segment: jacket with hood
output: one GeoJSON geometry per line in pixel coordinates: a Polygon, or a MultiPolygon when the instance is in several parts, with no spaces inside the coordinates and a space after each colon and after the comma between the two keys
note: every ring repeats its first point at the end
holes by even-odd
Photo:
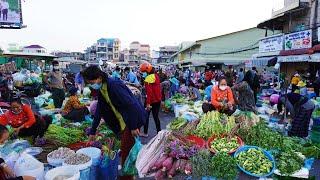
{"type": "Polygon", "coordinates": [[[144,81],[145,85],[146,95],[146,104],[151,104],[161,102],[162,97],[161,92],[160,78],[159,77],[157,74],[151,74],[147,76],[144,81]]]}

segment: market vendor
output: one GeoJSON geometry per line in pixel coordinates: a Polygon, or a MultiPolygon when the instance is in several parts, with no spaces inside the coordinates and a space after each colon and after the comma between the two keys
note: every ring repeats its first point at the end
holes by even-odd
{"type": "MultiPolygon", "coordinates": [[[[139,136],[140,131],[139,129],[144,125],[146,120],[147,114],[141,102],[136,99],[132,93],[123,82],[109,77],[96,66],[90,66],[83,71],[82,74],[87,84],[94,89],[98,90],[98,102],[90,134],[91,134],[89,140],[94,141],[97,128],[100,123],[101,118],[103,118],[108,127],[116,134],[121,137],[121,164],[123,165],[129,153],[135,142],[134,137],[139,136]]],[[[123,177],[119,179],[133,179],[133,177],[123,177]]]]}
{"type": "Polygon", "coordinates": [[[59,62],[57,61],[52,61],[53,71],[49,72],[44,78],[44,82],[48,85],[51,91],[52,95],[52,100],[53,98],[55,108],[61,108],[64,100],[65,98],[65,87],[63,81],[63,75],[59,67],[59,62]]]}
{"type": "Polygon", "coordinates": [[[209,85],[211,86],[206,87],[204,91],[205,95],[204,102],[202,105],[202,111],[205,113],[212,111],[214,109],[212,104],[211,103],[211,90],[212,92],[213,85],[209,85]]]}
{"type": "Polygon", "coordinates": [[[202,97],[200,92],[199,89],[196,88],[194,83],[191,81],[189,83],[189,97],[191,101],[198,101],[202,100],[202,97]]]}
{"type": "Polygon", "coordinates": [[[25,104],[22,104],[20,98],[15,98],[10,102],[11,109],[0,116],[0,125],[7,126],[5,125],[10,125],[14,130],[15,135],[19,137],[25,137],[32,136],[33,141],[34,143],[37,138],[37,140],[36,144],[40,144],[37,142],[40,142],[43,137],[45,132],[48,128],[52,121],[51,117],[47,116],[45,116],[35,115],[32,110],[30,106],[25,104]]]}
{"type": "Polygon", "coordinates": [[[145,125],[144,126],[144,133],[140,134],[145,137],[148,135],[149,119],[150,114],[152,111],[153,118],[155,122],[157,132],[161,131],[161,128],[159,116],[159,112],[160,110],[162,97],[161,90],[160,78],[156,72],[154,67],[149,63],[144,63],[140,65],[140,71],[142,72],[146,72],[147,76],[144,81],[144,85],[146,93],[146,101],[145,103],[148,114],[145,125]]]}
{"type": "Polygon", "coordinates": [[[228,85],[227,87],[227,82],[225,78],[223,77],[221,78],[220,79],[218,85],[213,87],[212,89],[211,96],[211,104],[213,105],[213,109],[227,114],[230,115],[235,111],[234,104],[235,106],[235,103],[232,91],[230,87],[228,85]]]}
{"type": "Polygon", "coordinates": [[[246,75],[244,78],[244,80],[236,84],[232,87],[232,91],[234,94],[236,104],[238,109],[242,111],[245,111],[256,112],[256,106],[255,102],[254,93],[252,89],[250,87],[248,83],[250,80],[248,76],[246,75]]]}
{"type": "Polygon", "coordinates": [[[81,104],[77,94],[78,88],[74,87],[72,87],[69,91],[70,96],[63,109],[62,112],[63,117],[70,120],[74,122],[80,122],[85,121],[85,116],[88,115],[89,115],[89,111],[85,104],[81,104]]]}
{"type": "Polygon", "coordinates": [[[287,94],[287,101],[285,97],[285,96],[280,97],[280,100],[278,104],[279,111],[283,110],[282,109],[281,105],[285,104],[285,107],[289,110],[290,114],[293,119],[291,123],[291,127],[288,133],[289,136],[295,136],[303,138],[308,137],[309,125],[312,113],[315,107],[314,103],[306,97],[301,95],[298,93],[290,92],[292,93],[287,94]]]}
{"type": "MultiPolygon", "coordinates": [[[[7,165],[4,159],[0,158],[0,180],[35,180],[36,178],[29,176],[22,176],[16,177],[13,170],[7,165]]],[[[7,128],[5,126],[1,125],[0,126],[0,147],[1,147],[5,144],[9,137],[9,132],[7,128]]]]}

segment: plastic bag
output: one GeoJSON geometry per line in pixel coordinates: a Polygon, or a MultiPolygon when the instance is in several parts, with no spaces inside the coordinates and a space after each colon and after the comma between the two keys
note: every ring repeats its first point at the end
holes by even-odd
{"type": "Polygon", "coordinates": [[[42,180],[44,175],[44,165],[32,156],[28,154],[24,153],[23,152],[17,161],[14,167],[15,173],[18,176],[31,176],[37,178],[37,180],[42,180]]]}
{"type": "Polygon", "coordinates": [[[96,179],[112,180],[117,179],[118,173],[118,165],[120,161],[119,153],[116,153],[114,157],[110,157],[106,155],[104,155],[102,159],[98,168],[98,178],[96,179]]]}
{"type": "Polygon", "coordinates": [[[123,175],[137,175],[138,173],[138,172],[135,165],[139,152],[141,149],[143,145],[142,145],[140,140],[139,138],[135,138],[135,143],[134,145],[130,151],[128,156],[124,164],[122,171],[123,175]]]}

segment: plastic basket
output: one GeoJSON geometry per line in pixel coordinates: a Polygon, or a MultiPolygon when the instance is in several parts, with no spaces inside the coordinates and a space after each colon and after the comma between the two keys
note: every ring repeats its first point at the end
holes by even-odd
{"type": "Polygon", "coordinates": [[[275,161],[272,155],[267,151],[259,147],[255,146],[243,146],[234,153],[234,157],[236,158],[239,153],[245,151],[246,151],[253,148],[254,149],[262,150],[265,155],[272,163],[272,168],[270,172],[264,175],[257,175],[245,170],[246,169],[242,168],[237,162],[237,166],[238,166],[240,170],[249,175],[255,177],[260,178],[267,177],[273,174],[276,167],[275,165],[275,161]]]}
{"type": "Polygon", "coordinates": [[[203,139],[197,136],[191,135],[190,135],[185,138],[194,144],[197,145],[201,148],[205,148],[206,146],[206,141],[203,139]]]}
{"type": "MultiPolygon", "coordinates": [[[[227,136],[225,135],[221,135],[223,136],[212,136],[212,137],[208,139],[207,143],[207,147],[209,150],[210,151],[215,154],[216,152],[216,150],[212,148],[211,147],[211,143],[218,138],[220,137],[222,138],[227,136]]],[[[236,136],[238,144],[238,147],[237,148],[232,150],[229,152],[228,153],[228,154],[232,154],[237,151],[240,147],[244,145],[244,143],[242,139],[238,136],[236,136]]]]}

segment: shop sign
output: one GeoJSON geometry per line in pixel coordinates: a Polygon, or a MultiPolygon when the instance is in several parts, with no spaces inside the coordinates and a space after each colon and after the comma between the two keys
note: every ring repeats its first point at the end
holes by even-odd
{"type": "Polygon", "coordinates": [[[307,62],[311,60],[309,59],[311,59],[309,55],[294,55],[292,56],[279,56],[278,58],[278,62],[307,62]]]}
{"type": "Polygon", "coordinates": [[[285,50],[293,50],[298,49],[311,48],[312,46],[312,30],[305,30],[307,31],[302,31],[294,33],[288,34],[285,35],[285,50]]]}
{"type": "Polygon", "coordinates": [[[270,52],[279,51],[283,50],[283,34],[279,34],[281,35],[272,36],[262,39],[259,42],[259,53],[265,53],[270,52]]]}

